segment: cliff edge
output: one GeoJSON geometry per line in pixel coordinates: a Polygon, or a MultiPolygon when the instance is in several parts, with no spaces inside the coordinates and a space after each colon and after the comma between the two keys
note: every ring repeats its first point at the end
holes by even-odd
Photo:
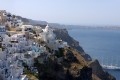
{"type": "MultiPolygon", "coordinates": [[[[35,66],[37,67],[39,74],[39,79],[42,80],[117,80],[114,77],[107,73],[103,71],[102,67],[100,66],[98,61],[97,60],[93,61],[89,61],[89,62],[85,60],[85,58],[80,55],[81,54],[74,49],[72,48],[63,48],[65,49],[60,49],[57,53],[50,56],[44,61],[42,62],[38,60],[41,59],[41,56],[40,56],[34,60],[36,61],[35,66]],[[61,54],[63,56],[61,56],[57,54],[61,54]]],[[[43,55],[42,56],[43,58],[43,55]]]]}

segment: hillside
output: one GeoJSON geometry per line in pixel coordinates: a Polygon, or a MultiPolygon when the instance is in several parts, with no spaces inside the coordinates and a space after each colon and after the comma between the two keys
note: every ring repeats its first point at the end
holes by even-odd
{"type": "MultiPolygon", "coordinates": [[[[68,43],[69,47],[61,48],[58,51],[54,52],[53,51],[50,47],[49,48],[46,42],[45,45],[47,46],[43,46],[47,48],[48,53],[51,53],[51,55],[42,54],[36,58],[35,57],[35,62],[34,66],[37,67],[39,80],[116,80],[113,76],[103,70],[101,66],[98,61],[99,60],[94,60],[93,62],[92,58],[89,55],[85,53],[83,49],[79,44],[79,42],[74,39],[69,35],[67,30],[65,29],[60,29],[60,25],[59,28],[55,28],[59,26],[56,25],[52,26],[51,24],[50,26],[52,29],[53,30],[49,29],[55,34],[57,39],[65,41],[68,43]]],[[[38,21],[25,18],[18,16],[16,16],[17,18],[22,20],[23,24],[28,24],[40,26],[39,28],[42,27],[43,29],[46,25],[47,28],[47,29],[49,28],[47,24],[47,27],[46,24],[49,22],[43,21],[38,21]]],[[[35,30],[36,32],[32,31],[34,32],[30,31],[34,34],[36,34],[37,30],[35,30]]],[[[0,23],[5,25],[4,23],[5,21],[1,22],[0,23]]],[[[42,30],[45,31],[47,30],[42,30]]],[[[49,34],[44,34],[47,35],[49,34]]],[[[33,38],[32,36],[31,39],[33,38]]]]}
{"type": "MultiPolygon", "coordinates": [[[[82,63],[83,68],[80,70],[83,70],[84,72],[84,67],[84,66],[88,66],[89,67],[85,69],[85,73],[85,75],[83,71],[83,75],[86,76],[88,73],[89,75],[88,76],[89,79],[88,80],[92,80],[90,79],[95,80],[115,80],[115,78],[108,73],[103,71],[103,70],[98,61],[97,60],[93,61],[92,60],[90,56],[84,52],[83,48],[79,45],[79,42],[75,40],[70,36],[69,35],[66,29],[55,28],[53,27],[55,29],[54,32],[57,36],[57,38],[61,39],[67,42],[68,42],[68,43],[70,46],[71,47],[74,49],[72,50],[74,55],[78,54],[77,55],[76,58],[77,58],[80,63],[82,62],[80,61],[79,61],[82,57],[83,61],[82,59],[83,65],[82,63]],[[89,74],[91,72],[93,73],[91,74],[89,74]],[[91,77],[90,75],[92,75],[92,79],[91,77]]],[[[80,77],[80,76],[79,74],[79,78],[75,79],[76,78],[72,75],[74,79],[68,79],[71,80],[87,80],[87,79],[84,78],[86,77],[80,77]],[[81,78],[83,79],[80,79],[81,78]]],[[[37,24],[39,23],[33,25],[39,25],[45,27],[45,25],[41,24],[37,24]]],[[[77,64],[78,66],[82,66],[80,65],[82,64],[77,64]]],[[[58,78],[56,79],[52,78],[55,80],[59,80],[58,78]]],[[[75,62],[75,64],[73,63],[74,65],[73,66],[77,65],[76,64],[75,62]]],[[[69,71],[73,71],[69,68],[67,68],[71,70],[69,71]]],[[[56,76],[51,75],[51,76],[55,77],[56,76]]],[[[45,80],[47,80],[51,77],[47,77],[49,78],[45,80]]],[[[68,74],[68,73],[66,74],[67,76],[68,74]]],[[[71,65],[73,64],[68,64],[71,65]]],[[[63,64],[62,67],[64,66],[63,64]]],[[[66,72],[65,69],[64,71],[66,72]]],[[[55,65],[54,63],[53,65],[55,65]]],[[[58,66],[60,66],[59,64],[58,66]]],[[[76,71],[78,71],[77,69],[76,71]]],[[[65,73],[63,74],[65,75],[65,73]]],[[[61,78],[60,80],[62,80],[61,78]]],[[[56,75],[56,72],[55,73],[56,75]]]]}
{"type": "MultiPolygon", "coordinates": [[[[109,74],[110,73],[104,72],[102,68],[97,60],[93,61],[92,60],[90,56],[84,52],[83,48],[79,45],[79,42],[75,40],[70,36],[69,35],[66,29],[63,29],[57,28],[55,26],[56,26],[58,25],[54,25],[53,29],[54,27],[56,28],[55,29],[54,32],[57,36],[57,38],[59,38],[67,42],[68,42],[69,45],[73,48],[74,48],[74,51],[76,48],[77,52],[74,53],[78,53],[76,54],[80,57],[77,57],[78,59],[83,58],[85,62],[84,61],[83,65],[86,63],[90,63],[88,65],[92,68],[92,72],[93,74],[91,75],[97,75],[92,77],[94,78],[92,79],[99,80],[100,77],[100,80],[114,80],[116,79],[109,74]]],[[[23,22],[24,20],[28,21],[29,24],[35,23],[37,23],[33,25],[39,25],[45,27],[45,26],[47,23],[48,22],[43,22],[46,24],[41,24],[41,22],[38,23],[38,21],[28,19],[24,18],[22,18],[23,22]]],[[[52,25],[51,26],[52,28],[52,25]]]]}

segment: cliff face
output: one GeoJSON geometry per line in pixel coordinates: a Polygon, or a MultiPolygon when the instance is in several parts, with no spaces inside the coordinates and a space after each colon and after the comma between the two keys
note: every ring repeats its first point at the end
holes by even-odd
{"type": "MultiPolygon", "coordinates": [[[[69,35],[66,29],[58,29],[54,30],[54,32],[57,36],[58,38],[63,40],[67,42],[68,42],[68,44],[73,48],[78,50],[76,52],[80,55],[76,56],[78,59],[79,61],[79,58],[83,58],[85,60],[80,61],[80,62],[84,61],[83,64],[87,65],[92,68],[93,73],[94,77],[93,75],[93,80],[100,80],[98,79],[103,80],[115,80],[115,78],[111,75],[108,73],[104,71],[103,70],[101,66],[97,60],[93,61],[92,60],[90,56],[84,52],[84,51],[80,45],[79,47],[79,42],[75,40],[71,37],[69,35]],[[87,63],[89,64],[84,64],[87,63]]],[[[75,51],[74,49],[73,51],[75,51]]]]}
{"type": "Polygon", "coordinates": [[[54,55],[49,56],[49,58],[46,58],[48,59],[43,62],[45,63],[41,63],[38,61],[37,60],[41,59],[40,58],[36,59],[36,62],[38,63],[35,63],[35,66],[37,66],[39,74],[39,79],[42,80],[92,80],[92,68],[91,68],[85,65],[87,64],[82,56],[81,56],[77,53],[72,52],[71,49],[64,49],[63,56],[59,58],[60,57],[57,57],[54,55]],[[63,59],[59,61],[60,58],[61,58],[63,59]]]}
{"type": "Polygon", "coordinates": [[[81,53],[78,53],[75,49],[71,48],[66,48],[68,49],[64,49],[63,56],[62,55],[62,60],[58,60],[61,58],[54,56],[56,55],[50,55],[48,59],[43,62],[45,63],[40,63],[39,60],[41,58],[36,59],[36,61],[35,65],[38,69],[39,75],[39,79],[42,80],[115,80],[115,78],[109,74],[103,71],[102,67],[100,66],[98,61],[97,60],[93,61],[89,61],[89,62],[85,60],[86,59],[79,54],[81,53]]]}
{"type": "Polygon", "coordinates": [[[92,60],[90,56],[84,52],[83,48],[79,45],[79,42],[74,39],[69,35],[67,30],[65,29],[55,29],[54,32],[56,34],[58,39],[62,39],[62,40],[67,42],[69,45],[71,47],[75,49],[79,52],[80,52],[80,53],[87,61],[91,61],[92,60]]]}
{"type": "Polygon", "coordinates": [[[102,67],[101,66],[98,61],[99,60],[94,60],[96,61],[91,61],[88,65],[92,68],[93,74],[97,75],[101,80],[115,80],[115,78],[107,72],[103,71],[102,67]]]}
{"type": "Polygon", "coordinates": [[[83,48],[79,46],[79,42],[75,40],[70,36],[69,35],[67,30],[65,29],[55,29],[54,32],[56,34],[58,39],[63,39],[61,40],[66,41],[69,45],[75,49],[76,49],[81,52],[84,52],[84,50],[82,49],[83,48]]]}

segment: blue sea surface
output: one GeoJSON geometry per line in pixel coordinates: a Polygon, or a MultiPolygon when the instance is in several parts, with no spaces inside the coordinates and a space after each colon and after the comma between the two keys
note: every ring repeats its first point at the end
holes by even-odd
{"type": "MultiPolygon", "coordinates": [[[[94,59],[98,59],[100,63],[101,64],[108,65],[112,65],[119,66],[120,68],[120,30],[106,29],[71,29],[73,30],[68,30],[69,34],[75,39],[78,41],[79,41],[80,46],[82,46],[86,53],[87,53],[94,59]]],[[[120,71],[116,71],[112,70],[113,71],[109,70],[106,70],[110,73],[116,77],[116,80],[120,80],[120,71]]]]}

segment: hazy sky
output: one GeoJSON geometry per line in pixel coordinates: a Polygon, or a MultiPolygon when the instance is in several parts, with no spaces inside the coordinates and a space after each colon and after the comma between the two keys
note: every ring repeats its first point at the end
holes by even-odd
{"type": "Polygon", "coordinates": [[[53,23],[71,24],[82,25],[120,25],[120,0],[0,0],[0,9],[4,9],[12,13],[25,17],[30,18],[36,20],[44,20],[53,23]]]}

